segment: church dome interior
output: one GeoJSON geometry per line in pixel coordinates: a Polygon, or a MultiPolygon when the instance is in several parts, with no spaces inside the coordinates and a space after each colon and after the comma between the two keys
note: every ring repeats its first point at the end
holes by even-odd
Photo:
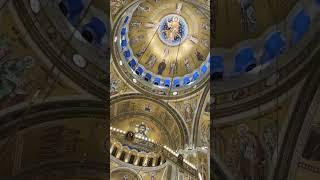
{"type": "Polygon", "coordinates": [[[158,6],[160,2],[148,1],[143,2],[137,2],[129,6],[123,12],[118,18],[113,29],[114,44],[113,49],[114,59],[118,59],[114,63],[118,70],[131,85],[147,93],[158,96],[162,98],[175,98],[172,96],[185,96],[194,92],[203,86],[208,79],[210,66],[209,63],[210,52],[209,47],[210,31],[209,24],[209,10],[207,5],[193,2],[167,1],[161,1],[162,6],[158,6]]]}
{"type": "Polygon", "coordinates": [[[318,170],[319,162],[315,162],[310,156],[303,156],[304,152],[312,154],[308,149],[316,150],[314,141],[315,125],[313,118],[317,118],[316,114],[311,114],[319,108],[316,102],[319,80],[316,72],[319,67],[318,61],[319,55],[319,20],[320,10],[319,1],[315,0],[295,1],[256,1],[252,0],[224,1],[217,0],[210,4],[213,9],[213,24],[211,40],[210,75],[212,86],[210,106],[211,116],[210,151],[214,154],[211,159],[215,179],[319,179],[318,170]],[[311,140],[313,145],[308,145],[311,140]]]}
{"type": "Polygon", "coordinates": [[[226,91],[237,88],[243,84],[248,84],[263,78],[267,78],[273,75],[272,72],[276,71],[276,68],[283,69],[298,60],[294,60],[298,49],[302,49],[315,33],[314,28],[316,25],[318,10],[314,7],[319,7],[314,0],[308,0],[300,2],[292,1],[288,2],[266,1],[235,1],[235,3],[222,2],[218,1],[213,5],[214,21],[214,27],[212,41],[211,67],[210,72],[218,85],[217,91],[221,92],[220,86],[226,91]],[[241,8],[235,6],[236,2],[241,8]],[[234,15],[239,13],[240,16],[234,15]]]}
{"type": "MultiPolygon", "coordinates": [[[[242,106],[244,110],[256,107],[253,102],[261,101],[261,99],[267,101],[265,97],[269,96],[269,100],[275,97],[275,91],[286,91],[296,85],[305,76],[301,75],[312,62],[312,58],[307,55],[316,48],[319,10],[320,6],[313,0],[308,0],[303,2],[289,3],[265,2],[266,4],[253,2],[248,4],[243,1],[244,5],[248,8],[247,12],[243,10],[240,12],[249,14],[241,16],[243,21],[236,21],[240,26],[237,28],[230,28],[226,32],[232,34],[237,34],[238,40],[228,47],[218,43],[223,36],[219,36],[219,30],[215,29],[217,36],[213,37],[213,46],[210,63],[211,62],[210,73],[215,85],[213,95],[213,100],[215,105],[217,117],[223,111],[227,114],[232,114],[232,108],[236,102],[238,107],[242,106]],[[241,29],[240,27],[245,28],[239,33],[230,33],[236,29],[241,29]],[[262,15],[268,11],[270,16],[262,15]]],[[[222,12],[218,9],[231,6],[226,3],[214,4],[216,15],[215,24],[218,29],[222,12]]],[[[234,11],[231,7],[229,11],[224,13],[230,14],[234,11]]],[[[229,16],[235,18],[236,16],[229,16]]]]}
{"type": "Polygon", "coordinates": [[[0,179],[47,180],[262,180],[320,180],[320,60],[320,0],[109,0],[0,0],[0,161],[0,179]]]}
{"type": "Polygon", "coordinates": [[[209,102],[210,52],[210,10],[209,1],[167,0],[156,1],[150,0],[139,0],[137,1],[127,1],[123,4],[119,1],[112,1],[111,6],[116,8],[111,9],[112,35],[110,74],[111,93],[110,106],[110,135],[111,140],[110,144],[111,172],[124,168],[129,168],[144,179],[176,179],[176,177],[190,179],[209,179],[209,135],[210,117],[209,108],[205,105],[209,102]]]}

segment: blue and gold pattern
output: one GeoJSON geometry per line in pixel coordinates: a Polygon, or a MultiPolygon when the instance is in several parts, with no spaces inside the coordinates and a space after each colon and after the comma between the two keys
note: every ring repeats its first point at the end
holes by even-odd
{"type": "Polygon", "coordinates": [[[184,18],[178,15],[172,14],[170,14],[161,19],[158,33],[159,33],[159,37],[164,44],[171,46],[175,46],[179,45],[187,38],[188,34],[188,26],[184,18]]]}

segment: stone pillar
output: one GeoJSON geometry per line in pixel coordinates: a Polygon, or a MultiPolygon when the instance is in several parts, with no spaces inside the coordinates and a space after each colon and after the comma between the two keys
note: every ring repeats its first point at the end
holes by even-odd
{"type": "Polygon", "coordinates": [[[127,164],[131,155],[131,153],[129,152],[127,153],[126,154],[124,159],[126,160],[124,160],[127,164]]]}
{"type": "Polygon", "coordinates": [[[156,164],[158,157],[154,157],[153,159],[152,166],[156,166],[156,164]]]}
{"type": "Polygon", "coordinates": [[[110,148],[110,154],[111,154],[115,146],[113,143],[110,148]]]}
{"type": "Polygon", "coordinates": [[[143,166],[147,166],[149,158],[148,156],[145,156],[144,163],[143,161],[143,166]]]}
{"type": "Polygon", "coordinates": [[[138,163],[140,158],[141,157],[137,155],[135,161],[134,160],[134,165],[138,165],[138,163]]]}
{"type": "Polygon", "coordinates": [[[119,149],[116,155],[116,158],[119,159],[121,154],[123,150],[121,149],[119,149]]]}

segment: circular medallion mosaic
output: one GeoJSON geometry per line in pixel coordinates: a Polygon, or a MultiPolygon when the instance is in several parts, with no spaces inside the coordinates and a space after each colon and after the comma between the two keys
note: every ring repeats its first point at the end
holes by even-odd
{"type": "Polygon", "coordinates": [[[187,38],[188,34],[188,26],[184,18],[178,15],[174,14],[170,14],[162,18],[160,22],[158,34],[159,34],[159,37],[164,44],[171,46],[176,46],[180,44],[187,38]]]}

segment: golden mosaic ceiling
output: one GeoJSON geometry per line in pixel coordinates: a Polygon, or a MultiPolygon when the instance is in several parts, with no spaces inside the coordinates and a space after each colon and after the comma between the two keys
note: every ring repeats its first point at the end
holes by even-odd
{"type": "Polygon", "coordinates": [[[189,140],[189,134],[185,123],[182,118],[172,107],[161,101],[151,98],[144,97],[141,95],[121,95],[111,99],[110,116],[111,119],[110,126],[126,131],[131,131],[136,132],[139,125],[144,124],[147,130],[147,136],[161,144],[167,145],[174,149],[182,148],[189,140]]]}
{"type": "Polygon", "coordinates": [[[113,61],[116,69],[127,82],[140,92],[161,98],[170,99],[186,97],[198,91],[204,87],[209,77],[210,35],[209,6],[202,2],[185,0],[181,1],[176,0],[172,1],[167,0],[159,1],[149,1],[136,1],[123,7],[114,21],[113,36],[113,61]]]}
{"type": "Polygon", "coordinates": [[[165,60],[167,67],[161,75],[167,77],[178,76],[182,76],[191,72],[195,69],[199,68],[209,53],[209,38],[210,34],[208,17],[195,6],[189,3],[176,0],[172,1],[161,1],[161,4],[154,1],[147,1],[140,4],[135,11],[132,16],[129,33],[130,44],[135,55],[139,55],[138,53],[145,49],[146,51],[138,58],[139,63],[155,74],[158,74],[158,65],[165,60]],[[176,29],[178,37],[180,31],[181,33],[181,39],[177,37],[175,43],[167,43],[167,41],[163,41],[163,39],[169,39],[170,34],[174,35],[176,29]],[[197,53],[202,55],[204,59],[197,59],[197,53]],[[156,57],[155,63],[151,63],[152,55],[156,57]],[[165,20],[172,21],[171,24],[166,24],[165,20]],[[167,27],[168,33],[163,25],[172,27],[167,27]],[[177,19],[170,19],[170,15],[177,19]],[[180,22],[175,24],[175,20],[180,22]],[[173,32],[170,31],[171,28],[173,32]]]}

